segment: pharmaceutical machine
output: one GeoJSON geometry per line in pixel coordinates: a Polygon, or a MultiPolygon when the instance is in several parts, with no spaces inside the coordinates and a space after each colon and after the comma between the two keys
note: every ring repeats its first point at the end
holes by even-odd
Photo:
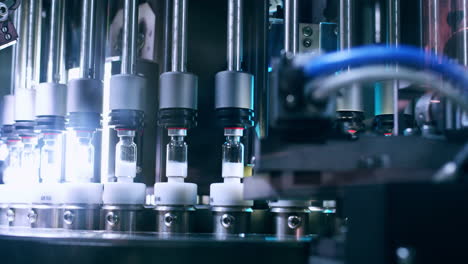
{"type": "Polygon", "coordinates": [[[0,0],[0,263],[247,263],[374,264],[467,263],[466,244],[468,213],[468,0],[0,0]]]}

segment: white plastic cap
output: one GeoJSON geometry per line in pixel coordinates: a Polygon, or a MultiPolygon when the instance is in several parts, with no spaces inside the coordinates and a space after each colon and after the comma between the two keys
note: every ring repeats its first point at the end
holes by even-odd
{"type": "Polygon", "coordinates": [[[1,121],[0,125],[13,125],[15,122],[15,114],[14,116],[15,108],[15,96],[13,95],[4,95],[2,99],[1,110],[0,108],[1,114],[1,121]]]}
{"type": "Polygon", "coordinates": [[[32,203],[41,204],[62,204],[64,200],[64,191],[63,184],[57,183],[40,183],[34,185],[32,191],[32,203]]]}
{"type": "Polygon", "coordinates": [[[269,203],[268,203],[270,207],[308,207],[311,205],[311,201],[309,200],[279,200],[277,201],[269,201],[269,203]]]}
{"type": "Polygon", "coordinates": [[[99,183],[63,183],[63,203],[68,204],[102,204],[103,185],[99,183]]]}
{"type": "Polygon", "coordinates": [[[145,203],[146,189],[146,185],[142,183],[128,183],[113,182],[104,184],[103,199],[103,204],[121,204],[138,205],[142,205],[145,203]]]}
{"type": "Polygon", "coordinates": [[[18,89],[20,90],[16,91],[15,98],[15,120],[18,121],[26,121],[35,120],[35,102],[36,92],[35,90],[23,89],[18,89]]]}
{"type": "Polygon", "coordinates": [[[210,189],[210,205],[215,206],[252,206],[254,201],[250,200],[244,200],[243,195],[243,184],[239,182],[225,182],[223,183],[217,183],[211,184],[210,189]]]}
{"type": "Polygon", "coordinates": [[[195,205],[197,201],[197,185],[193,183],[179,182],[160,182],[155,184],[154,188],[155,200],[155,205],[195,205]]]}

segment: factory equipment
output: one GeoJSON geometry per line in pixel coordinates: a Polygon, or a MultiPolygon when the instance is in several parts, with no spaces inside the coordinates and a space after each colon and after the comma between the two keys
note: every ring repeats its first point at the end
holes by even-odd
{"type": "Polygon", "coordinates": [[[466,112],[467,108],[468,1],[334,0],[123,0],[119,1],[75,0],[0,0],[0,55],[1,59],[0,84],[6,83],[4,71],[10,74],[11,89],[0,89],[0,255],[5,263],[61,263],[144,263],[157,262],[180,263],[428,263],[464,263],[468,257],[463,243],[454,237],[464,237],[464,226],[468,220],[466,170],[468,157],[466,112]]]}

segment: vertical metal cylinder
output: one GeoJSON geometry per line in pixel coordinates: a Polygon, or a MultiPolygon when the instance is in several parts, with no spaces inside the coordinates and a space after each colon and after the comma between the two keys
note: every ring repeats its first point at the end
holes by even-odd
{"type": "Polygon", "coordinates": [[[284,9],[285,13],[284,17],[285,33],[285,37],[284,48],[286,52],[290,52],[296,54],[298,51],[299,46],[298,43],[299,26],[298,21],[298,0],[284,0],[284,9]]]}
{"type": "Polygon", "coordinates": [[[251,208],[235,207],[212,207],[213,219],[213,232],[217,235],[240,234],[249,232],[250,222],[252,210],[251,208]]]}
{"type": "Polygon", "coordinates": [[[187,39],[186,35],[187,21],[187,16],[188,0],[173,0],[173,10],[172,33],[172,63],[171,70],[174,72],[186,72],[186,56],[187,58],[186,49],[187,39]]]}
{"type": "MultiPolygon", "coordinates": [[[[340,15],[339,28],[340,46],[340,50],[347,50],[353,47],[353,30],[354,0],[340,0],[340,15]]],[[[360,86],[356,84],[351,84],[351,87],[342,90],[341,95],[337,100],[337,111],[363,111],[363,107],[362,90],[360,86]]]]}
{"type": "Polygon", "coordinates": [[[300,237],[308,234],[308,225],[309,221],[308,219],[310,212],[308,209],[300,208],[284,208],[278,207],[276,208],[272,208],[271,210],[273,217],[273,222],[274,234],[279,237],[290,236],[300,237]]]}
{"type": "MultiPolygon", "coordinates": [[[[399,46],[400,42],[400,0],[388,0],[388,34],[389,38],[388,41],[389,45],[395,46],[399,46]]],[[[399,80],[394,80],[392,86],[393,94],[392,99],[393,97],[393,135],[397,136],[399,133],[399,121],[398,104],[399,84],[399,80]]],[[[391,100],[388,98],[384,98],[384,100],[391,100]]]]}
{"type": "Polygon", "coordinates": [[[65,2],[64,0],[52,0],[51,4],[50,21],[50,35],[49,39],[50,39],[48,48],[49,52],[47,68],[47,82],[59,83],[61,79],[61,74],[62,58],[62,43],[63,21],[65,2]]]}
{"type": "Polygon", "coordinates": [[[95,29],[95,23],[96,5],[95,0],[83,0],[82,12],[81,29],[80,57],[80,78],[93,78],[95,73],[94,64],[95,51],[94,47],[95,29]]]}
{"type": "Polygon", "coordinates": [[[227,45],[227,49],[228,71],[241,71],[242,65],[243,43],[243,0],[228,0],[228,26],[227,45]]]}
{"type": "Polygon", "coordinates": [[[40,79],[40,61],[41,39],[41,26],[42,0],[35,1],[31,0],[29,7],[27,31],[27,38],[26,73],[26,89],[33,89],[35,85],[39,83],[40,79]]]}
{"type": "Polygon", "coordinates": [[[101,213],[101,229],[108,231],[122,231],[129,232],[142,231],[142,223],[141,225],[143,214],[143,206],[139,205],[103,205],[101,213]]]}
{"type": "Polygon", "coordinates": [[[156,231],[164,233],[188,233],[192,231],[193,222],[192,224],[193,213],[195,212],[195,208],[191,206],[155,206],[156,216],[156,231]]]}
{"type": "Polygon", "coordinates": [[[42,0],[37,1],[27,0],[22,2],[20,9],[17,13],[18,30],[21,35],[19,39],[16,55],[17,65],[16,67],[15,90],[20,89],[31,89],[38,83],[40,75],[40,69],[39,65],[40,61],[40,40],[41,18],[42,0]]]}
{"type": "Polygon", "coordinates": [[[353,22],[352,24],[353,18],[353,0],[340,0],[340,16],[339,27],[340,33],[339,31],[340,43],[340,50],[346,50],[351,48],[352,46],[353,22]]]}
{"type": "Polygon", "coordinates": [[[138,54],[137,45],[138,23],[138,0],[125,0],[124,9],[123,35],[122,40],[122,45],[121,74],[135,74],[136,62],[137,52],[138,54]]]}

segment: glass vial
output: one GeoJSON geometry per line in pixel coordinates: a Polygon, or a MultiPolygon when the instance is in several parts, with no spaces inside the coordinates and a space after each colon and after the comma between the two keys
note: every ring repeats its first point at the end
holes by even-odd
{"type": "Polygon", "coordinates": [[[40,153],[37,147],[38,139],[37,137],[32,137],[28,136],[26,137],[22,137],[23,149],[21,153],[21,170],[23,174],[21,177],[24,177],[28,183],[39,182],[39,157],[40,153]]]}
{"type": "Polygon", "coordinates": [[[15,183],[21,183],[20,175],[21,173],[21,154],[23,147],[22,141],[18,138],[19,139],[9,139],[7,142],[9,153],[6,162],[6,167],[4,171],[3,180],[6,184],[15,183]]]}
{"type": "Polygon", "coordinates": [[[115,156],[115,175],[118,179],[118,181],[129,182],[133,182],[133,178],[135,178],[137,170],[137,147],[133,140],[135,136],[135,130],[131,130],[117,129],[117,136],[119,137],[119,141],[116,145],[115,156]]]}
{"type": "Polygon", "coordinates": [[[232,129],[225,129],[226,142],[222,145],[222,177],[229,177],[242,178],[244,175],[244,147],[240,140],[243,135],[243,128],[234,128],[232,129]]]}
{"type": "Polygon", "coordinates": [[[187,157],[187,145],[184,140],[184,139],[187,134],[187,129],[168,129],[168,134],[171,138],[170,142],[167,144],[166,155],[166,177],[187,177],[188,166],[187,157]]]}
{"type": "Polygon", "coordinates": [[[67,182],[92,182],[94,174],[94,147],[92,143],[92,140],[94,132],[92,131],[76,131],[72,130],[67,136],[67,154],[66,177],[67,182]]]}
{"type": "Polygon", "coordinates": [[[63,164],[63,133],[44,133],[43,139],[44,143],[41,149],[41,153],[40,172],[41,182],[46,183],[57,183],[62,180],[63,164]]]}

